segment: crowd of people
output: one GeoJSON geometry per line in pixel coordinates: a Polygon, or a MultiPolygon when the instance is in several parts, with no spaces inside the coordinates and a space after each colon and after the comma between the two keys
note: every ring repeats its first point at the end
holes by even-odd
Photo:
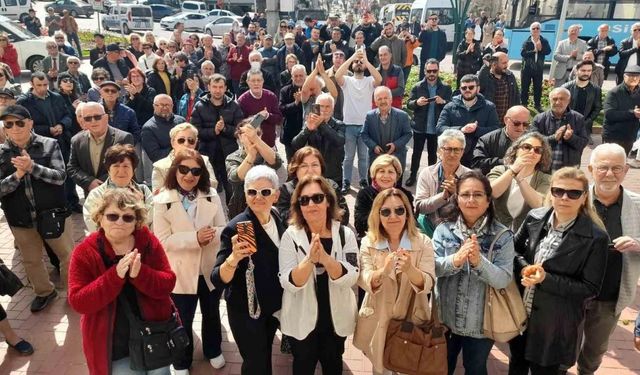
{"type": "MultiPolygon", "coordinates": [[[[369,13],[357,25],[333,16],[320,28],[309,18],[306,29],[282,21],[274,38],[260,22],[237,25],[216,45],[211,36],[187,35],[179,22],[169,40],[131,34],[126,48],[95,34],[96,47],[90,50],[91,77],[79,71],[80,59],[66,53],[68,30],[55,30],[56,22],[47,19],[49,38],[42,71],[32,73],[29,90],[22,94],[10,63],[0,68],[0,108],[4,142],[0,147],[0,202],[35,295],[30,311],[42,311],[58,296],[41,255],[44,248],[68,290],[68,302],[82,317],[83,348],[91,374],[131,374],[134,364],[130,350],[130,314],[149,321],[167,321],[176,310],[191,342],[196,308],[200,304],[202,352],[213,368],[224,367],[219,300],[225,298],[230,329],[243,361],[242,374],[271,374],[273,339],[279,329],[293,358],[293,374],[313,374],[319,361],[324,374],[342,373],[346,338],[353,334],[353,343],[372,363],[375,374],[386,374],[385,343],[390,320],[406,318],[419,326],[432,322],[430,303],[437,303],[446,332],[448,374],[453,373],[461,352],[466,374],[484,374],[493,341],[482,328],[488,288],[503,289],[516,282],[528,320],[526,329],[510,342],[510,374],[561,374],[577,362],[580,374],[593,374],[598,369],[622,310],[633,302],[640,273],[640,195],[621,187],[629,168],[627,157],[640,129],[640,22],[619,48],[618,84],[601,103],[601,88],[592,80],[600,64],[606,68],[616,46],[604,24],[591,42],[580,42],[578,27],[569,26],[569,38],[559,44],[553,57],[559,62],[547,109],[541,107],[542,67],[550,49],[536,22],[523,46],[522,91],[508,68],[508,57],[499,26],[484,47],[471,26],[457,49],[457,87],[451,87],[441,79],[440,64],[446,52],[446,38],[434,12],[420,31],[378,22],[369,13]],[[591,140],[592,124],[604,109],[603,142],[592,150],[587,172],[580,169],[581,156],[591,140]],[[419,82],[410,90],[405,90],[415,47],[421,44],[419,82]],[[74,247],[72,213],[82,214],[88,235],[74,247]],[[344,197],[357,191],[353,219],[344,197]],[[533,82],[535,117],[529,109],[529,84],[533,82]],[[359,188],[351,188],[356,155],[359,188]],[[428,168],[419,168],[426,142],[428,168]],[[407,151],[412,140],[414,146],[408,168],[407,151]]],[[[11,347],[26,355],[34,351],[30,344],[11,333],[4,313],[0,325],[11,347]]],[[[190,346],[171,364],[176,374],[189,374],[194,348],[190,346]]],[[[167,366],[135,370],[154,375],[169,374],[167,366]]]]}

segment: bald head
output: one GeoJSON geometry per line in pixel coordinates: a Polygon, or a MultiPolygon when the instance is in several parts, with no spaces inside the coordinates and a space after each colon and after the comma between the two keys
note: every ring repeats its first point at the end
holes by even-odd
{"type": "Polygon", "coordinates": [[[502,75],[507,71],[508,67],[509,59],[507,54],[503,52],[497,52],[492,55],[492,61],[491,68],[492,72],[497,75],[502,75]]]}
{"type": "Polygon", "coordinates": [[[504,118],[505,128],[508,137],[513,141],[517,139],[528,130],[529,125],[530,113],[526,107],[519,105],[509,108],[507,111],[504,118]]]}

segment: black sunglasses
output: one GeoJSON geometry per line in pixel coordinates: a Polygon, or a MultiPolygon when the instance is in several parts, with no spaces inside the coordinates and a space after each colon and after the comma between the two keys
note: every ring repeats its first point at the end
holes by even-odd
{"type": "Polygon", "coordinates": [[[103,118],[105,114],[97,114],[99,115],[88,116],[84,116],[83,119],[86,122],[99,121],[103,118]]]}
{"type": "Polygon", "coordinates": [[[383,208],[379,210],[380,215],[384,217],[387,217],[391,216],[392,212],[397,216],[400,217],[400,216],[404,216],[406,212],[406,210],[404,206],[400,206],[393,209],[389,208],[383,208]]]}
{"type": "Polygon", "coordinates": [[[541,146],[535,146],[525,143],[524,143],[520,145],[519,148],[525,151],[529,151],[533,150],[535,154],[541,155],[542,153],[543,147],[541,146]]]}
{"type": "Polygon", "coordinates": [[[551,187],[550,191],[553,196],[557,198],[563,198],[565,194],[566,194],[569,199],[576,200],[580,198],[585,192],[584,190],[565,189],[556,187],[551,187]]]}
{"type": "Polygon", "coordinates": [[[438,73],[439,70],[438,69],[434,69],[434,70],[429,69],[425,71],[428,73],[438,73]]]}
{"type": "Polygon", "coordinates": [[[188,142],[189,145],[195,145],[196,143],[196,139],[192,138],[181,138],[183,137],[176,139],[176,142],[180,145],[185,144],[183,143],[188,142]]]}
{"type": "Polygon", "coordinates": [[[191,168],[187,166],[183,165],[179,165],[177,168],[180,174],[186,175],[190,172],[194,177],[199,177],[202,173],[202,168],[200,167],[191,168]]]}
{"type": "Polygon", "coordinates": [[[67,61],[67,65],[71,65],[69,64],[75,65],[79,64],[79,62],[73,61],[67,61]]]}
{"type": "Polygon", "coordinates": [[[514,126],[518,127],[522,126],[526,128],[528,128],[530,125],[531,124],[527,121],[517,121],[510,118],[509,118],[514,126]]]}
{"type": "Polygon", "coordinates": [[[3,127],[6,129],[9,129],[13,128],[14,125],[16,125],[20,128],[24,128],[26,125],[25,121],[24,120],[8,121],[5,120],[3,123],[3,127]]]}
{"type": "Polygon", "coordinates": [[[106,214],[105,216],[108,221],[112,222],[116,222],[121,218],[126,223],[130,223],[134,222],[136,218],[135,215],[129,214],[125,214],[121,215],[111,213],[113,214],[106,214]]]}
{"type": "Polygon", "coordinates": [[[310,196],[300,196],[298,200],[298,203],[302,206],[308,206],[311,201],[316,205],[322,203],[325,199],[325,195],[322,193],[318,193],[310,196]]]}
{"type": "Polygon", "coordinates": [[[247,195],[253,197],[257,196],[259,194],[263,197],[268,197],[272,195],[275,191],[275,189],[271,188],[265,188],[260,190],[254,189],[247,189],[246,192],[247,195]]]}
{"type": "Polygon", "coordinates": [[[474,85],[470,86],[460,86],[460,90],[463,91],[471,91],[475,89],[477,87],[474,85]]]}

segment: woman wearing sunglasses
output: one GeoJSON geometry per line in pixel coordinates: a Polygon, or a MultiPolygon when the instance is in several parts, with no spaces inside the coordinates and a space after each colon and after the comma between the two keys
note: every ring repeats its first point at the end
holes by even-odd
{"type": "MultiPolygon", "coordinates": [[[[196,150],[184,149],[175,154],[164,185],[165,189],[154,198],[154,232],[164,247],[172,270],[176,273],[177,283],[171,295],[190,340],[194,342],[192,329],[196,308],[199,302],[202,315],[202,347],[204,356],[214,368],[218,369],[226,364],[221,349],[222,338],[219,305],[222,288],[214,288],[210,278],[220,244],[220,235],[226,223],[224,211],[220,198],[210,184],[209,174],[202,156],[196,150]]],[[[189,346],[182,360],[174,365],[176,374],[188,375],[193,356],[193,346],[189,346]]]]}
{"type": "Polygon", "coordinates": [[[352,288],[356,283],[359,275],[357,242],[354,233],[339,222],[342,215],[334,190],[323,176],[304,176],[299,182],[291,198],[290,225],[283,236],[279,256],[280,283],[284,289],[280,319],[282,333],[290,336],[293,356],[293,374],[310,375],[315,373],[316,364],[320,362],[323,374],[341,374],[343,370],[342,358],[346,337],[354,332],[357,313],[356,298],[352,288]]]}
{"type": "Polygon", "coordinates": [[[465,374],[487,375],[486,363],[494,341],[484,336],[483,329],[484,310],[487,285],[499,289],[505,288],[512,279],[514,254],[513,235],[496,219],[492,199],[492,189],[489,181],[480,171],[476,170],[465,173],[458,178],[454,198],[455,205],[454,210],[447,220],[436,227],[433,236],[437,279],[436,296],[440,308],[442,321],[449,329],[447,335],[448,371],[450,375],[454,373],[460,352],[462,352],[465,374]],[[489,250],[494,240],[492,260],[487,258],[489,250]]]}
{"type": "Polygon", "coordinates": [[[543,171],[549,170],[551,162],[551,151],[549,143],[540,133],[534,132],[524,134],[509,147],[503,159],[504,165],[495,166],[487,176],[491,182],[497,220],[514,231],[518,229],[531,209],[542,207],[545,196],[549,189],[551,176],[543,171]]]}
{"type": "Polygon", "coordinates": [[[599,293],[606,268],[609,239],[604,226],[592,204],[587,177],[581,170],[571,167],[558,169],[551,177],[551,187],[545,203],[547,207],[531,210],[515,236],[516,253],[514,272],[522,291],[526,310],[529,317],[527,328],[524,334],[516,337],[510,343],[511,356],[508,373],[517,375],[534,374],[556,374],[563,373],[575,364],[580,344],[581,325],[584,320],[584,304],[599,293]]]}
{"type": "MultiPolygon", "coordinates": [[[[324,158],[318,150],[310,146],[306,146],[295,152],[288,165],[288,173],[289,181],[282,185],[280,189],[280,196],[276,206],[286,227],[290,217],[291,199],[299,181],[308,175],[324,176],[325,168],[324,158]]],[[[328,179],[327,182],[334,191],[339,206],[343,213],[341,220],[343,225],[348,225],[349,219],[349,210],[345,199],[340,192],[340,190],[336,182],[328,179]]]]}
{"type": "MultiPolygon", "coordinates": [[[[171,149],[168,156],[153,163],[152,180],[152,190],[154,195],[158,193],[164,187],[168,172],[174,160],[174,155],[182,150],[187,149],[195,150],[198,143],[198,130],[192,125],[186,122],[177,125],[172,128],[169,133],[171,149]]],[[[211,186],[215,189],[218,183],[213,172],[213,169],[208,157],[205,155],[201,155],[204,161],[209,177],[211,186]]]]}
{"type": "Polygon", "coordinates": [[[150,189],[144,184],[140,184],[134,181],[135,171],[138,165],[139,159],[136,153],[134,146],[127,144],[116,144],[108,149],[105,153],[104,162],[105,168],[108,172],[108,177],[106,181],[96,188],[90,191],[85,200],[83,208],[84,221],[88,231],[92,232],[98,229],[92,217],[92,212],[107,191],[118,188],[124,188],[130,190],[135,194],[139,201],[143,203],[147,209],[146,224],[150,226],[153,218],[153,199],[150,189]]]}
{"type": "Polygon", "coordinates": [[[227,156],[225,163],[229,182],[231,186],[231,196],[229,200],[229,217],[232,218],[244,211],[246,207],[246,203],[243,192],[243,182],[248,171],[253,167],[257,165],[265,165],[277,171],[282,165],[282,161],[278,153],[264,142],[261,137],[262,132],[260,128],[256,129],[252,125],[256,117],[252,117],[242,120],[237,126],[235,134],[240,144],[240,148],[227,156]]]}
{"type": "Polygon", "coordinates": [[[91,77],[92,82],[95,86],[90,88],[87,93],[87,101],[92,102],[98,102],[101,100],[101,96],[99,87],[104,81],[108,80],[110,76],[107,70],[99,67],[92,70],[91,77]]]}
{"type": "Polygon", "coordinates": [[[435,283],[435,272],[434,255],[431,239],[418,231],[412,212],[412,205],[402,190],[391,187],[377,194],[371,207],[367,234],[362,240],[360,251],[361,274],[358,284],[366,293],[359,314],[353,341],[355,346],[363,351],[372,364],[375,374],[384,374],[383,357],[388,325],[391,319],[403,319],[407,314],[412,296],[415,292],[415,307],[409,318],[414,324],[424,324],[430,320],[430,310],[427,297],[435,283]]]}
{"type": "Polygon", "coordinates": [[[160,242],[146,226],[147,209],[138,195],[127,189],[109,189],[94,205],[91,218],[99,230],[86,237],[73,251],[69,269],[68,301],[72,308],[82,315],[81,332],[84,352],[90,374],[135,375],[170,375],[169,366],[147,371],[135,371],[130,368],[129,340],[130,332],[125,303],[144,321],[167,321],[174,311],[170,295],[176,283],[176,276],[172,270],[160,242]]]}
{"type": "Polygon", "coordinates": [[[123,86],[126,92],[125,100],[125,104],[136,112],[136,117],[139,124],[144,125],[154,114],[153,102],[156,95],[155,89],[146,84],[145,80],[146,78],[145,73],[138,67],[130,69],[127,78],[128,83],[123,83],[123,86]]]}
{"type": "Polygon", "coordinates": [[[272,209],[278,198],[279,181],[275,171],[269,167],[263,165],[254,167],[246,173],[244,180],[244,194],[248,207],[228,223],[222,232],[220,249],[218,252],[215,266],[211,275],[211,280],[216,288],[226,288],[225,296],[229,324],[243,361],[241,371],[242,375],[272,375],[271,355],[274,337],[279,321],[274,315],[281,307],[282,290],[278,277],[278,257],[280,242],[284,228],[277,212],[272,209]],[[244,229],[242,240],[238,234],[238,224],[244,229]]]}
{"type": "Polygon", "coordinates": [[[64,101],[67,113],[72,119],[72,129],[65,129],[65,133],[68,137],[69,140],[77,133],[81,130],[76,115],[76,108],[82,101],[78,81],[68,72],[59,73],[57,80],[58,86],[58,92],[62,97],[64,101]]]}

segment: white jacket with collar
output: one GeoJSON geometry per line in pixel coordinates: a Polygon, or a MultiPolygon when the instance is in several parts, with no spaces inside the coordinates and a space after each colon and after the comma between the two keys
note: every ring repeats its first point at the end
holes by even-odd
{"type": "Polygon", "coordinates": [[[209,290],[215,289],[210,279],[220,245],[220,236],[226,224],[226,219],[220,198],[213,188],[207,194],[199,191],[195,200],[196,208],[195,221],[191,218],[182,205],[181,198],[176,190],[164,190],[154,197],[154,233],[162,243],[172,270],[176,275],[176,283],[173,293],[178,294],[197,294],[198,279],[199,275],[203,275],[209,290]],[[217,230],[214,239],[208,244],[204,246],[200,245],[197,238],[197,231],[207,225],[217,230]]]}
{"type": "MultiPolygon", "coordinates": [[[[290,282],[290,275],[293,269],[306,257],[306,253],[310,247],[308,238],[304,229],[290,226],[282,237],[279,253],[279,278],[284,291],[282,299],[282,307],[280,319],[282,333],[303,341],[316,326],[318,315],[318,310],[315,283],[315,271],[311,272],[308,280],[303,286],[299,287],[290,282]]],[[[344,247],[342,247],[339,231],[340,223],[334,220],[331,228],[333,244],[331,251],[331,256],[340,262],[347,272],[335,281],[329,277],[329,290],[331,315],[335,333],[345,338],[354,332],[357,316],[357,306],[355,294],[352,288],[359,278],[358,249],[355,235],[348,227],[344,227],[344,247]]]]}

